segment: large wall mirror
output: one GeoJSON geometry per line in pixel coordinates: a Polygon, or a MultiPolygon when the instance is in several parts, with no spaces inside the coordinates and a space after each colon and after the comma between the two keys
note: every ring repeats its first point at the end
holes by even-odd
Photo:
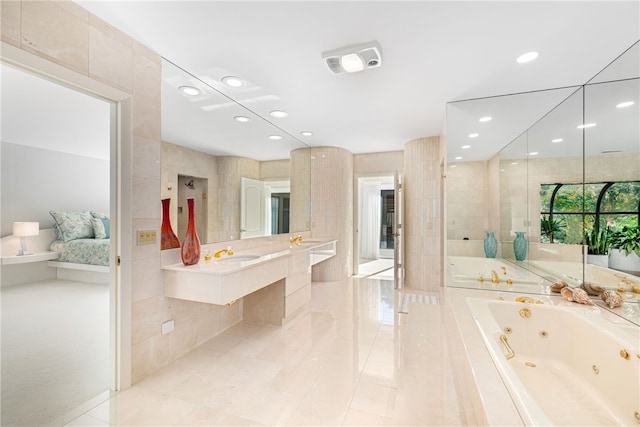
{"type": "Polygon", "coordinates": [[[202,243],[214,243],[246,238],[304,231],[310,229],[310,166],[309,147],[272,122],[254,113],[250,106],[262,100],[252,98],[250,88],[237,90],[237,100],[216,89],[220,83],[202,76],[197,76],[163,58],[162,81],[162,120],[161,199],[169,199],[169,213],[171,224],[179,239],[185,235],[188,215],[186,198],[194,198],[197,230],[202,243]]]}
{"type": "Polygon", "coordinates": [[[611,253],[623,229],[637,238],[640,213],[640,45],[636,43],[590,81],[577,87],[453,103],[447,110],[448,147],[447,192],[448,286],[499,289],[506,292],[547,293],[549,283],[560,279],[572,286],[590,283],[617,290],[624,295],[626,305],[616,313],[623,314],[637,311],[640,300],[640,267],[611,264],[612,255],[594,257],[599,253],[611,253]],[[501,128],[490,136],[504,143],[504,148],[496,156],[476,160],[461,148],[470,132],[490,133],[491,127],[482,128],[477,120],[484,115],[493,115],[492,125],[501,128]],[[496,257],[488,259],[484,251],[488,231],[496,237],[496,257]],[[513,108],[512,119],[504,126],[498,123],[506,107],[513,108]],[[525,255],[519,254],[515,239],[522,234],[527,242],[525,255]],[[498,272],[498,278],[492,283],[492,272],[498,272]],[[530,122],[518,132],[517,126],[530,122]]]}

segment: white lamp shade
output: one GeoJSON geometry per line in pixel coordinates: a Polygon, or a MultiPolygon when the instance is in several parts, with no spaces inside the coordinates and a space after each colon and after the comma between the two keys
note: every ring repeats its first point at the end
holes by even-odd
{"type": "Polygon", "coordinates": [[[21,237],[30,236],[37,236],[39,233],[39,222],[13,222],[13,235],[21,237]]]}

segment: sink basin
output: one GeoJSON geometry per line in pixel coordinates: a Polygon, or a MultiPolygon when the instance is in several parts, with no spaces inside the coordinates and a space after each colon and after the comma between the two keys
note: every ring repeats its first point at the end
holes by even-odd
{"type": "Polygon", "coordinates": [[[259,258],[261,256],[255,255],[234,255],[226,257],[225,257],[218,260],[220,262],[236,262],[234,263],[240,262],[244,262],[254,260],[259,258]]]}
{"type": "Polygon", "coordinates": [[[299,244],[304,245],[313,245],[322,243],[322,241],[318,240],[304,240],[300,242],[299,243],[299,244]]]}

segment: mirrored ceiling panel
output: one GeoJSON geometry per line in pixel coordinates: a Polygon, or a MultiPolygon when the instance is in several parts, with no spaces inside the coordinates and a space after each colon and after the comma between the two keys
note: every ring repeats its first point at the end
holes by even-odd
{"type": "Polygon", "coordinates": [[[469,161],[480,161],[487,160],[515,139],[544,115],[573,93],[578,87],[556,89],[453,102],[447,105],[447,150],[448,162],[469,161]]]}
{"type": "Polygon", "coordinates": [[[585,156],[613,153],[636,153],[640,151],[639,135],[640,131],[640,78],[631,79],[587,85],[585,89],[585,124],[593,127],[585,128],[585,156]]]}
{"type": "Polygon", "coordinates": [[[592,84],[606,82],[611,82],[621,80],[636,78],[640,77],[640,41],[638,41],[621,54],[616,59],[586,84],[592,84]]]}
{"type": "Polygon", "coordinates": [[[290,151],[308,146],[271,122],[256,114],[246,107],[218,91],[201,79],[163,58],[162,83],[162,140],[216,156],[239,156],[250,157],[258,161],[288,159],[290,151]]]}

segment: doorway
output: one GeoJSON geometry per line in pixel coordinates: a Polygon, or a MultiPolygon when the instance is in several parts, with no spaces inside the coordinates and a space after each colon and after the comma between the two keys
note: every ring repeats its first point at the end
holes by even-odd
{"type": "Polygon", "coordinates": [[[385,176],[377,176],[359,177],[357,181],[358,191],[356,240],[355,244],[356,250],[356,263],[354,270],[356,277],[371,277],[383,280],[394,281],[393,271],[395,250],[394,235],[395,211],[395,201],[394,178],[392,174],[385,176]]]}
{"type": "MultiPolygon", "coordinates": [[[[64,423],[74,410],[107,399],[116,385],[117,361],[116,303],[114,298],[117,284],[116,242],[119,233],[117,179],[117,107],[115,103],[60,83],[54,78],[27,71],[21,65],[5,63],[3,56],[2,102],[3,146],[10,141],[12,155],[23,159],[9,168],[2,168],[2,183],[13,190],[2,192],[3,220],[3,237],[12,233],[5,233],[7,223],[21,219],[39,222],[39,229],[51,231],[53,221],[48,210],[71,212],[94,211],[110,216],[109,272],[101,283],[95,283],[92,278],[57,279],[55,268],[47,266],[47,261],[38,261],[24,265],[42,273],[2,289],[2,424],[29,425],[64,423]],[[17,194],[27,194],[32,204],[13,198],[17,194]],[[90,129],[99,130],[95,139],[80,131],[90,129]],[[60,184],[56,179],[69,176],[73,177],[60,184]],[[20,169],[21,174],[9,173],[12,169],[20,169]],[[26,191],[18,190],[21,185],[27,186],[26,191]],[[71,132],[72,136],[64,134],[65,128],[71,132]],[[18,96],[10,97],[17,90],[18,96]]],[[[42,64],[22,56],[30,69],[39,70],[42,64]]],[[[41,231],[41,236],[54,235],[41,231]]]]}

